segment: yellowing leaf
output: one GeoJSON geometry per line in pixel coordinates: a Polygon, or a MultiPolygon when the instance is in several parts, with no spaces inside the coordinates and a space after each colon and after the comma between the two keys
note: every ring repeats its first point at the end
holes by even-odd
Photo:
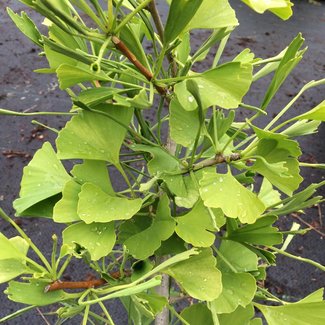
{"type": "Polygon", "coordinates": [[[265,208],[264,204],[258,198],[255,194],[246,188],[235,179],[229,171],[227,174],[221,174],[210,172],[204,172],[203,177],[200,181],[200,194],[205,206],[215,208],[221,208],[225,215],[231,218],[238,218],[243,223],[254,223],[261,215],[264,212],[265,208]]]}
{"type": "Polygon", "coordinates": [[[281,19],[285,20],[291,17],[292,15],[292,11],[291,7],[294,6],[292,2],[288,0],[241,0],[250,7],[257,12],[261,14],[268,10],[270,11],[281,18],[281,19]]]}

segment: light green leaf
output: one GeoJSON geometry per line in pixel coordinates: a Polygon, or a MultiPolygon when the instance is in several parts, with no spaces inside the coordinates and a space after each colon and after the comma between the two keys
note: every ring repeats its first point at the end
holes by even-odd
{"type": "Polygon", "coordinates": [[[180,217],[176,218],[177,225],[175,229],[177,235],[181,238],[186,242],[196,247],[210,247],[214,243],[215,239],[214,231],[218,230],[214,227],[214,224],[219,227],[223,225],[225,221],[223,216],[222,211],[215,209],[216,215],[218,216],[218,220],[215,220],[214,216],[211,215],[206,207],[204,206],[202,201],[199,201],[189,212],[184,215],[180,217]]]}
{"type": "Polygon", "coordinates": [[[257,271],[257,266],[258,260],[257,255],[243,245],[239,243],[233,241],[227,240],[222,242],[219,249],[220,255],[222,257],[218,257],[218,268],[224,272],[233,272],[232,268],[229,267],[229,263],[237,272],[242,272],[257,271]],[[226,264],[225,259],[227,262],[226,264]]]}
{"type": "Polygon", "coordinates": [[[227,0],[204,0],[200,6],[187,26],[185,30],[198,29],[215,29],[219,28],[230,27],[239,25],[238,21],[236,18],[235,11],[231,7],[227,0]]]}
{"type": "Polygon", "coordinates": [[[295,118],[295,119],[304,120],[304,119],[309,120],[325,121],[325,100],[324,100],[314,108],[308,112],[305,113],[295,118]]]}
{"type": "Polygon", "coordinates": [[[161,246],[161,242],[167,240],[173,234],[175,227],[175,221],[171,216],[169,204],[170,204],[167,195],[163,195],[160,200],[157,207],[156,216],[153,220],[151,225],[143,231],[139,232],[132,236],[127,239],[124,243],[128,250],[131,255],[138,259],[145,259],[150,256],[161,246]]]}
{"type": "Polygon", "coordinates": [[[205,304],[201,303],[197,303],[189,306],[182,310],[183,311],[179,314],[184,319],[191,325],[196,325],[200,324],[209,325],[214,325],[214,323],[212,317],[211,312],[205,304]]]}
{"type": "Polygon", "coordinates": [[[10,17],[13,21],[19,30],[34,43],[39,46],[42,47],[42,43],[41,41],[42,37],[39,31],[34,23],[25,12],[21,12],[21,16],[18,16],[20,15],[15,13],[9,8],[7,8],[7,12],[10,17]]]}
{"type": "Polygon", "coordinates": [[[262,109],[266,109],[266,108],[282,84],[290,73],[300,61],[306,49],[302,50],[299,50],[302,45],[304,41],[300,33],[296,38],[291,42],[289,46],[281,60],[279,65],[275,72],[274,76],[270,85],[264,97],[261,107],[262,109]]]}
{"type": "Polygon", "coordinates": [[[284,20],[286,20],[292,16],[292,11],[291,7],[294,6],[292,2],[288,0],[271,0],[273,1],[265,0],[241,0],[250,7],[257,12],[261,14],[268,10],[270,11],[279,17],[284,20]]]}
{"type": "Polygon", "coordinates": [[[324,292],[324,288],[321,288],[310,294],[298,302],[301,303],[307,303],[322,302],[323,300],[324,292]]]}
{"type": "Polygon", "coordinates": [[[187,111],[192,111],[196,110],[198,106],[192,94],[187,90],[186,81],[186,80],[176,84],[174,87],[174,93],[176,94],[178,102],[183,109],[187,111]]]}
{"type": "Polygon", "coordinates": [[[109,176],[108,170],[106,162],[102,161],[90,160],[85,160],[82,164],[78,164],[73,167],[71,174],[76,178],[77,182],[83,184],[89,182],[101,188],[105,192],[110,195],[115,195],[109,176]]]}
{"type": "Polygon", "coordinates": [[[0,255],[0,283],[8,282],[10,280],[26,272],[27,268],[25,258],[27,254],[28,248],[28,243],[22,238],[18,236],[9,239],[5,237],[1,232],[0,234],[0,248],[1,246],[0,255]]]}
{"type": "Polygon", "coordinates": [[[216,260],[212,253],[211,249],[207,248],[202,250],[201,250],[199,254],[189,258],[190,259],[178,263],[164,270],[163,272],[168,274],[175,279],[182,288],[191,296],[196,299],[208,301],[211,301],[217,298],[220,294],[222,290],[221,273],[216,266],[216,260]]]}
{"type": "Polygon", "coordinates": [[[70,180],[70,176],[68,175],[49,142],[45,142],[42,147],[35,154],[33,158],[30,162],[24,169],[23,175],[21,183],[20,198],[16,199],[13,204],[16,211],[17,215],[24,215],[25,210],[42,201],[61,192],[66,182],[70,180]]]}
{"type": "Polygon", "coordinates": [[[0,283],[4,283],[9,281],[13,279],[22,274],[27,273],[27,269],[26,265],[23,261],[16,259],[0,259],[0,283]]]}
{"type": "Polygon", "coordinates": [[[148,152],[152,155],[152,159],[147,164],[149,172],[152,176],[157,176],[157,178],[164,180],[168,187],[170,191],[178,196],[182,197],[186,197],[188,193],[187,192],[185,184],[182,175],[180,175],[182,166],[175,156],[172,155],[162,148],[158,147],[153,147],[145,145],[134,144],[129,147],[135,151],[141,151],[148,152]]]}
{"type": "Polygon", "coordinates": [[[218,317],[220,325],[253,325],[250,321],[251,318],[254,317],[254,309],[252,304],[248,304],[244,309],[242,306],[238,306],[238,307],[235,311],[231,313],[219,314],[218,317]]]}
{"type": "Polygon", "coordinates": [[[232,313],[239,306],[246,307],[252,300],[256,292],[256,282],[255,278],[251,274],[247,273],[222,272],[222,292],[218,298],[210,303],[215,305],[215,309],[218,314],[225,313],[232,313]]]}
{"type": "Polygon", "coordinates": [[[297,142],[293,140],[287,139],[285,135],[272,133],[258,129],[254,127],[254,130],[260,139],[255,149],[248,154],[256,157],[256,161],[249,169],[257,172],[264,176],[275,186],[288,195],[292,195],[293,191],[298,188],[303,179],[299,174],[299,164],[297,157],[302,153],[297,142]]]}
{"type": "Polygon", "coordinates": [[[299,120],[293,124],[283,131],[280,133],[289,137],[289,138],[307,135],[317,133],[319,125],[321,124],[321,121],[317,121],[299,120]]]}
{"type": "Polygon", "coordinates": [[[5,291],[9,299],[15,302],[21,303],[29,305],[43,306],[63,301],[70,298],[70,294],[66,293],[62,290],[53,291],[45,293],[45,288],[47,284],[43,282],[35,281],[31,283],[25,283],[21,282],[11,281],[8,287],[5,291]]]}
{"type": "Polygon", "coordinates": [[[57,76],[59,81],[60,89],[64,90],[65,89],[75,85],[81,83],[88,81],[93,81],[97,80],[102,81],[112,81],[105,73],[101,71],[99,72],[95,72],[90,69],[91,68],[87,69],[83,67],[79,67],[66,64],[61,64],[56,70],[57,76]]]}
{"type": "Polygon", "coordinates": [[[275,209],[272,213],[279,216],[284,215],[310,207],[320,202],[323,196],[319,196],[313,197],[312,196],[316,191],[317,188],[320,187],[320,184],[312,184],[305,189],[293,195],[279,208],[275,209]]]}
{"type": "Polygon", "coordinates": [[[281,194],[276,190],[274,190],[272,184],[265,178],[263,178],[262,184],[259,192],[258,197],[264,204],[266,207],[278,203],[281,199],[281,194]]]}
{"type": "Polygon", "coordinates": [[[249,64],[242,64],[239,62],[231,62],[219,66],[205,72],[193,79],[198,84],[199,90],[203,105],[203,109],[215,105],[228,109],[237,108],[241,102],[243,97],[249,89],[252,81],[252,66],[249,64]],[[232,84],[236,79],[236,87],[232,84]]]}
{"type": "Polygon", "coordinates": [[[255,303],[254,305],[262,312],[269,325],[304,325],[308,324],[319,325],[323,325],[325,321],[325,301],[315,302],[304,302],[303,300],[296,303],[293,303],[280,306],[267,306],[255,303]]]}
{"type": "Polygon", "coordinates": [[[145,309],[148,316],[150,316],[153,318],[159,313],[161,312],[168,302],[166,297],[161,296],[152,292],[148,293],[142,293],[136,294],[138,295],[131,297],[137,299],[137,302],[142,305],[143,309],[145,309]]]}
{"type": "Polygon", "coordinates": [[[53,221],[60,223],[67,223],[75,221],[80,221],[80,218],[77,213],[78,202],[79,198],[78,195],[81,190],[81,185],[73,180],[69,180],[65,185],[62,192],[62,197],[55,205],[53,209],[53,221]]]}
{"type": "Polygon", "coordinates": [[[227,237],[227,238],[237,242],[248,243],[259,245],[266,245],[270,246],[282,243],[283,239],[281,234],[276,227],[272,227],[273,223],[278,219],[274,216],[267,216],[259,219],[253,224],[249,225],[245,225],[242,227],[232,231],[227,237]]]}
{"type": "MultiPolygon", "coordinates": [[[[109,118],[97,113],[88,111],[81,111],[78,115],[73,117],[60,132],[56,142],[58,150],[58,157],[61,159],[84,159],[110,161],[114,164],[119,164],[119,152],[126,133],[126,129],[109,118]]],[[[119,108],[111,107],[107,113],[125,125],[129,125],[134,110],[127,108],[119,108]]]]}
{"type": "Polygon", "coordinates": [[[249,63],[251,63],[254,59],[255,56],[254,53],[252,53],[250,49],[246,48],[233,59],[234,62],[249,63]]]}
{"type": "Polygon", "coordinates": [[[180,144],[185,147],[189,147],[193,144],[195,140],[200,126],[200,122],[199,118],[198,109],[192,111],[188,111],[183,108],[179,102],[174,98],[170,103],[169,109],[170,113],[170,133],[171,137],[176,143],[180,144]]]}
{"type": "Polygon", "coordinates": [[[164,43],[167,45],[175,40],[184,30],[188,24],[193,18],[193,17],[201,5],[204,0],[173,0],[170,6],[169,13],[168,15],[164,33],[164,43]]]}
{"type": "Polygon", "coordinates": [[[89,225],[83,222],[79,222],[68,227],[62,232],[63,238],[63,244],[74,247],[76,243],[83,247],[87,249],[91,256],[91,260],[97,260],[103,257],[108,255],[112,250],[114,246],[116,239],[115,231],[113,222],[107,223],[93,223],[89,225]]]}
{"type": "Polygon", "coordinates": [[[241,184],[232,176],[230,171],[226,174],[221,174],[210,172],[204,172],[203,177],[200,181],[200,194],[205,206],[213,208],[221,208],[226,216],[233,218],[238,218],[243,223],[254,223],[261,215],[265,209],[264,203],[258,199],[256,195],[241,184]]]}
{"type": "Polygon", "coordinates": [[[85,183],[81,188],[81,192],[79,193],[78,212],[79,217],[88,224],[94,222],[100,222],[105,223],[116,220],[122,220],[129,219],[141,209],[142,201],[140,198],[134,199],[121,198],[112,196],[106,193],[99,187],[91,183],[85,183]]]}
{"type": "MultiPolygon", "coordinates": [[[[39,69],[35,71],[38,73],[55,73],[55,70],[62,64],[66,64],[70,66],[74,66],[78,64],[77,60],[68,56],[58,52],[52,49],[49,45],[45,44],[44,45],[44,50],[50,69],[49,67],[48,71],[43,69],[39,70],[39,69]]],[[[88,67],[85,65],[83,65],[83,67],[88,67]]]]}

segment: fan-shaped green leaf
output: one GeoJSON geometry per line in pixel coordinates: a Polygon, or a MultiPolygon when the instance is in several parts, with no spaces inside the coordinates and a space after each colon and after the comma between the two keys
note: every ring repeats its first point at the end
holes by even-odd
{"type": "Polygon", "coordinates": [[[198,132],[200,125],[198,110],[189,111],[185,110],[177,100],[173,99],[170,103],[170,108],[169,106],[170,114],[170,134],[172,138],[175,142],[184,146],[185,147],[190,147],[194,142],[198,132]]]}
{"type": "Polygon", "coordinates": [[[216,310],[218,314],[225,313],[230,313],[234,311],[239,306],[245,307],[251,302],[254,297],[256,290],[256,280],[251,274],[247,273],[222,272],[222,292],[220,296],[210,304],[214,304],[214,310],[216,310]]]}
{"type": "Polygon", "coordinates": [[[218,268],[224,272],[233,272],[235,268],[236,272],[244,272],[255,271],[258,269],[257,266],[258,260],[257,255],[247,248],[241,244],[230,240],[222,241],[219,249],[220,255],[218,258],[218,268]],[[231,269],[229,265],[233,266],[231,269]]]}
{"type": "Polygon", "coordinates": [[[303,119],[310,120],[325,121],[325,100],[323,101],[311,110],[310,111],[298,116],[294,119],[305,120],[303,119]]]}
{"type": "Polygon", "coordinates": [[[200,6],[187,26],[185,30],[197,29],[201,28],[208,29],[214,29],[226,27],[231,27],[239,25],[238,21],[236,18],[235,11],[231,7],[228,0],[204,0],[200,6]]]}
{"type": "Polygon", "coordinates": [[[67,227],[63,232],[63,243],[73,248],[75,243],[87,249],[91,256],[91,260],[97,260],[109,254],[113,248],[116,240],[116,237],[113,222],[107,223],[99,223],[85,224],[84,222],[80,222],[67,227]]]}
{"type": "Polygon", "coordinates": [[[288,304],[280,306],[267,306],[255,303],[254,305],[262,312],[269,325],[304,325],[308,324],[319,325],[323,325],[325,321],[325,301],[315,302],[308,302],[298,301],[300,302],[288,304]]]}
{"type": "Polygon", "coordinates": [[[63,301],[70,298],[70,294],[66,293],[62,290],[53,291],[45,293],[45,288],[47,284],[43,282],[35,281],[31,283],[27,283],[12,281],[10,281],[8,287],[5,291],[9,299],[15,302],[31,305],[42,306],[48,305],[54,303],[63,301]]]}
{"type": "Polygon", "coordinates": [[[182,288],[192,297],[200,300],[211,301],[217,298],[220,294],[222,290],[221,273],[216,266],[216,260],[212,253],[211,249],[206,248],[200,251],[198,255],[190,257],[189,259],[178,263],[164,270],[163,272],[168,274],[175,279],[182,288]]]}
{"type": "MultiPolygon", "coordinates": [[[[58,150],[58,157],[61,159],[83,159],[108,161],[118,165],[119,161],[119,152],[126,133],[126,129],[109,118],[97,113],[89,111],[81,111],[78,115],[73,117],[60,132],[56,142],[58,150]]],[[[111,107],[107,113],[128,127],[134,110],[127,108],[120,108],[111,107]]]]}
{"type": "Polygon", "coordinates": [[[223,108],[230,109],[237,108],[241,102],[243,97],[248,91],[252,81],[252,66],[249,64],[242,64],[239,62],[231,62],[219,66],[203,73],[193,79],[198,85],[203,108],[207,108],[213,105],[219,106],[223,108]],[[233,83],[236,79],[236,88],[233,83]]]}
{"type": "Polygon", "coordinates": [[[203,324],[206,325],[214,325],[211,312],[205,304],[201,303],[197,303],[189,306],[182,310],[180,316],[185,320],[191,325],[203,324]]]}
{"type": "Polygon", "coordinates": [[[218,317],[220,325],[259,325],[263,325],[259,323],[256,324],[249,321],[254,315],[254,308],[252,304],[248,304],[244,309],[242,306],[238,306],[238,307],[234,312],[230,313],[219,314],[218,317]]]}
{"type": "Polygon", "coordinates": [[[261,215],[265,208],[264,204],[259,200],[255,194],[242,185],[233,177],[229,171],[227,174],[221,174],[210,172],[204,172],[203,177],[200,181],[200,194],[205,206],[215,208],[221,208],[226,216],[233,218],[238,218],[243,223],[254,223],[261,215]]]}
{"type": "Polygon", "coordinates": [[[127,239],[124,244],[128,249],[130,254],[139,259],[144,259],[152,255],[160,246],[162,241],[166,240],[173,234],[175,227],[175,222],[170,213],[169,200],[167,195],[163,195],[160,200],[157,209],[156,216],[153,220],[151,225],[143,231],[139,232],[132,236],[127,239]]]}
{"type": "Polygon", "coordinates": [[[57,76],[59,81],[60,87],[63,90],[74,85],[88,81],[100,80],[101,81],[110,81],[111,79],[103,72],[93,72],[90,68],[88,69],[80,67],[70,65],[66,64],[61,64],[56,70],[57,76]]]}
{"type": "Polygon", "coordinates": [[[189,243],[194,246],[199,247],[209,247],[213,244],[215,240],[215,236],[213,232],[216,231],[215,224],[219,229],[225,222],[225,220],[222,211],[215,209],[215,215],[212,215],[213,212],[209,213],[208,208],[204,206],[202,201],[199,201],[189,212],[184,215],[180,217],[176,218],[177,224],[175,230],[179,237],[183,239],[185,242],[189,243]]]}
{"type": "Polygon", "coordinates": [[[238,242],[246,243],[250,243],[258,245],[267,245],[271,246],[273,245],[282,243],[283,239],[281,234],[276,227],[272,227],[273,223],[278,219],[274,216],[267,216],[259,219],[253,224],[247,225],[232,231],[227,237],[232,240],[238,242]]]}
{"type": "Polygon", "coordinates": [[[250,7],[257,12],[261,14],[268,10],[270,11],[279,17],[284,20],[286,20],[292,16],[292,11],[291,6],[292,8],[293,4],[290,0],[275,0],[271,1],[267,0],[241,0],[250,7]]]}
{"type": "Polygon", "coordinates": [[[39,31],[34,23],[25,12],[21,12],[21,16],[18,16],[20,15],[15,13],[9,8],[7,8],[7,10],[8,14],[15,24],[24,35],[26,36],[33,42],[37,45],[41,47],[42,47],[42,45],[41,41],[42,37],[39,31]]]}
{"type": "Polygon", "coordinates": [[[81,220],[88,224],[94,222],[101,222],[105,223],[116,220],[122,220],[129,219],[141,209],[142,201],[140,198],[134,199],[121,198],[112,196],[106,193],[99,187],[91,183],[85,183],[81,188],[81,192],[79,193],[78,214],[81,220]]]}
{"type": "Polygon", "coordinates": [[[30,162],[24,169],[23,175],[21,183],[20,198],[16,199],[13,204],[15,209],[16,209],[17,215],[23,215],[26,209],[30,208],[37,203],[57,194],[61,192],[66,182],[70,180],[70,176],[68,175],[49,142],[45,142],[42,147],[35,154],[33,158],[30,162]]]}

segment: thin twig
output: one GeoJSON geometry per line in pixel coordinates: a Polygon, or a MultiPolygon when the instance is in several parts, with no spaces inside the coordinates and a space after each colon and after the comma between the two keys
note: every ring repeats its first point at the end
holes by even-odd
{"type": "Polygon", "coordinates": [[[39,308],[36,308],[37,311],[41,317],[47,325],[51,325],[45,317],[39,308]]]}
{"type": "MultiPolygon", "coordinates": [[[[140,72],[140,73],[144,75],[148,81],[152,81],[153,77],[153,76],[152,72],[147,69],[137,58],[121,39],[120,39],[116,36],[112,36],[112,41],[118,50],[122,52],[122,54],[128,58],[140,72]]],[[[160,86],[156,85],[154,85],[157,91],[162,95],[166,95],[166,89],[160,86]]]]}
{"type": "Polygon", "coordinates": [[[312,230],[316,232],[322,236],[323,237],[325,237],[325,233],[322,232],[312,225],[301,218],[298,214],[294,213],[291,213],[291,216],[297,219],[302,223],[308,227],[312,230]]]}

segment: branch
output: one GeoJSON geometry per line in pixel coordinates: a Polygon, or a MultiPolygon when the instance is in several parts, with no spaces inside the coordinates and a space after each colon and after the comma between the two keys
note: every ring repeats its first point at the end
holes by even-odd
{"type": "Polygon", "coordinates": [[[241,158],[240,153],[232,153],[231,155],[227,156],[226,156],[222,154],[218,154],[212,159],[207,159],[202,161],[198,163],[193,165],[193,170],[198,170],[207,167],[222,163],[227,162],[240,160],[241,158]]]}
{"type": "MultiPolygon", "coordinates": [[[[54,282],[45,287],[44,292],[48,292],[53,291],[65,289],[87,289],[97,287],[102,285],[107,284],[107,281],[101,278],[102,279],[94,279],[86,281],[63,281],[57,280],[54,282]]],[[[121,276],[120,271],[116,271],[111,273],[108,275],[114,279],[119,279],[121,276]]],[[[131,270],[127,270],[123,272],[126,276],[130,276],[131,274],[131,270]]]]}
{"type": "MultiPolygon", "coordinates": [[[[118,50],[122,52],[122,54],[128,58],[140,72],[140,73],[144,75],[148,81],[152,81],[153,77],[153,75],[137,58],[126,45],[122,40],[115,36],[112,36],[112,41],[118,50]]],[[[157,91],[162,95],[166,95],[167,91],[165,88],[157,85],[154,85],[157,91]]]]}

